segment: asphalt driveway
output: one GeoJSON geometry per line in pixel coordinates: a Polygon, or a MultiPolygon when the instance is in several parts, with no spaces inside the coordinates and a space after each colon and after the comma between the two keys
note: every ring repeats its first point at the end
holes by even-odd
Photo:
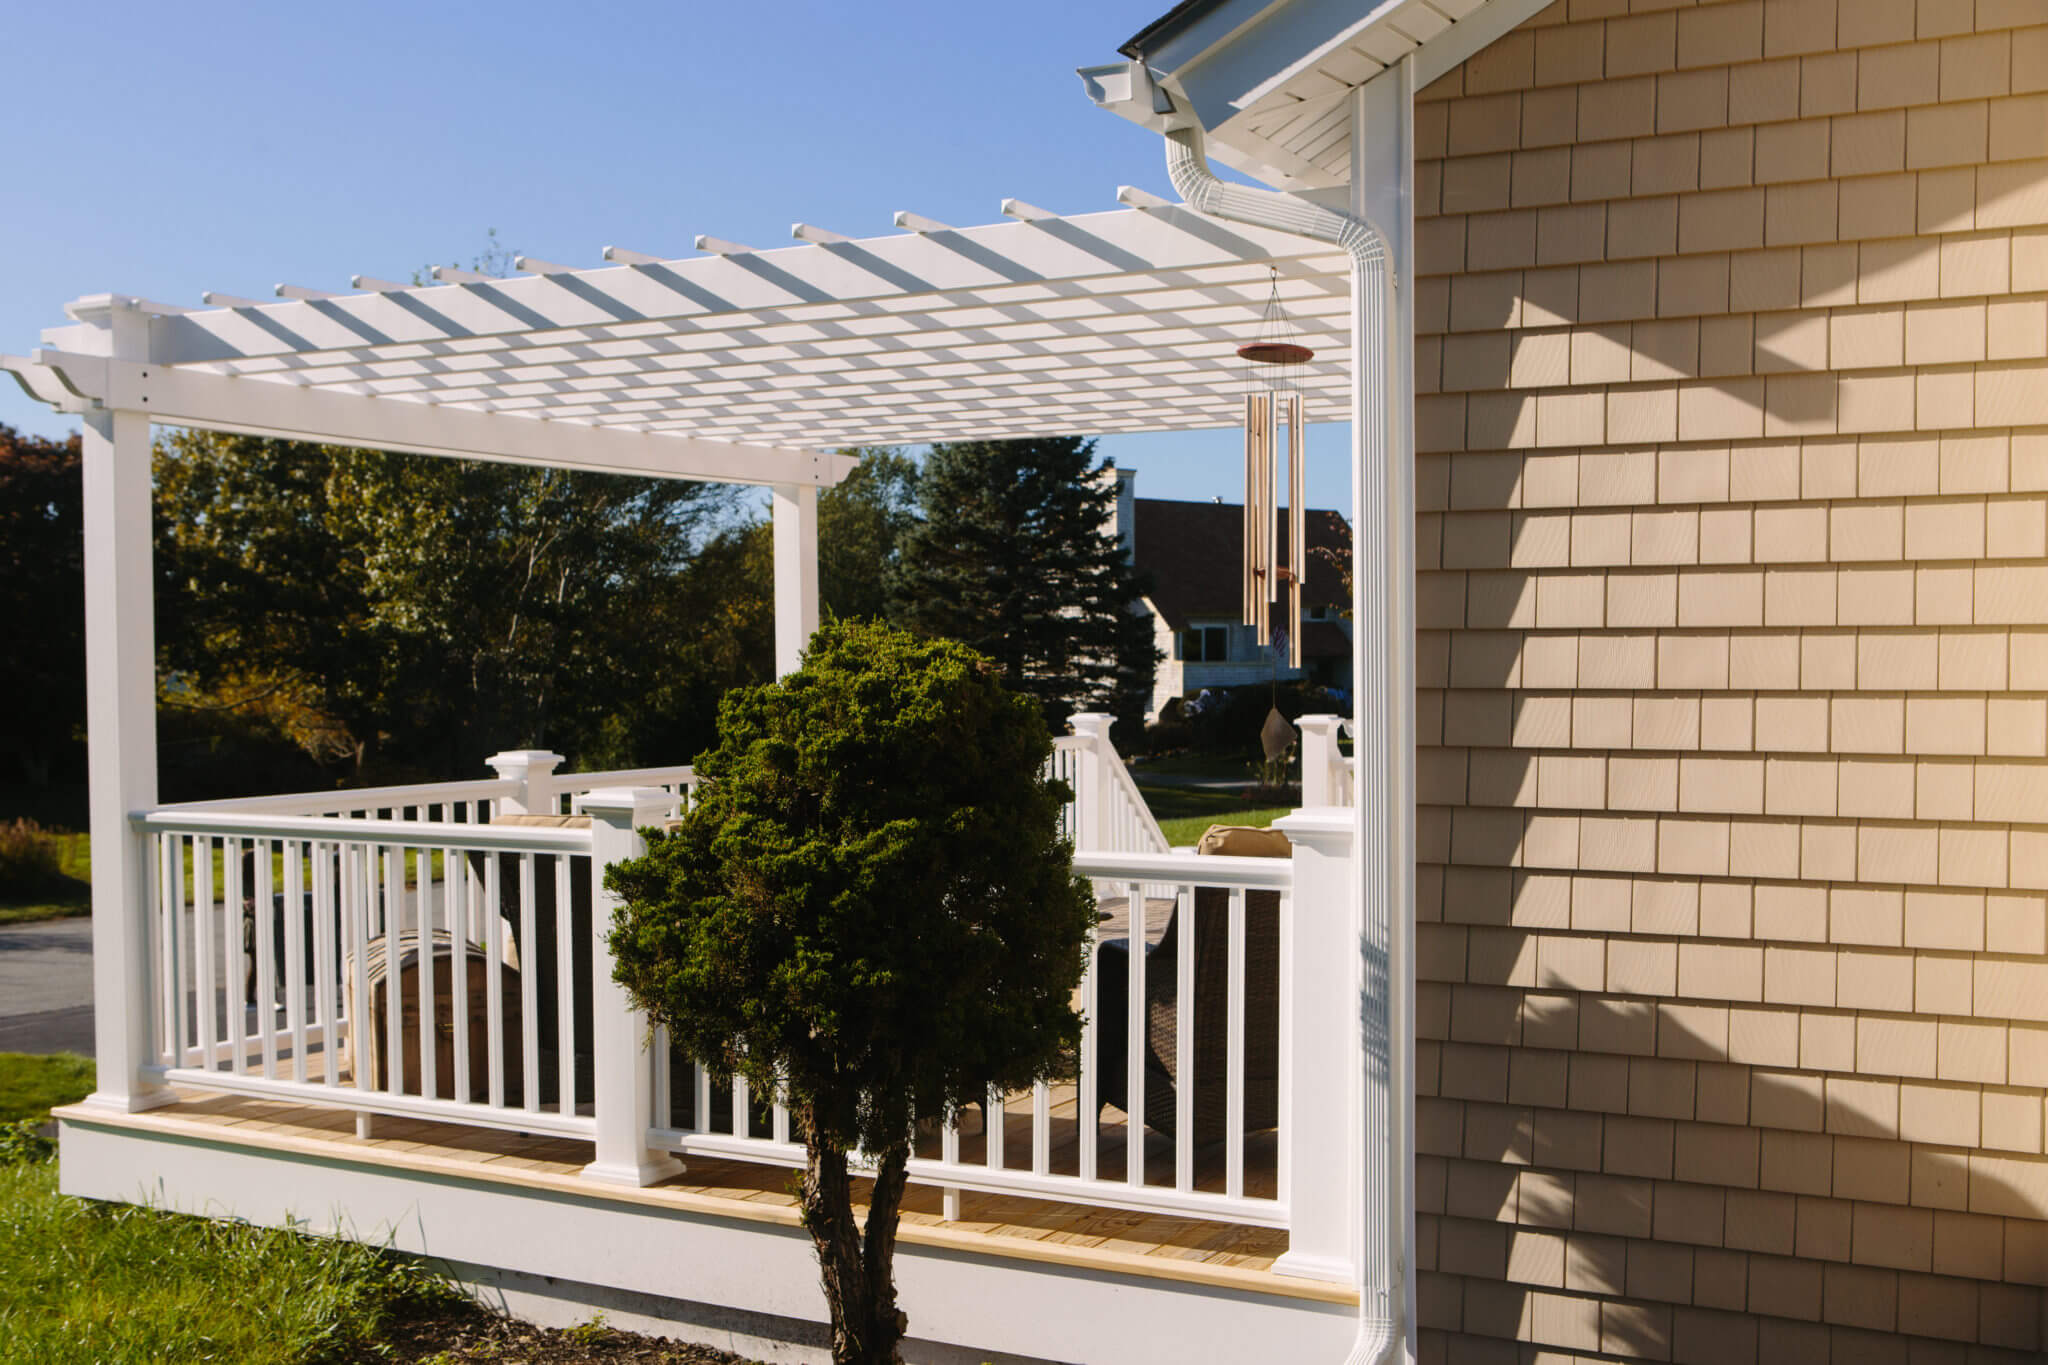
{"type": "Polygon", "coordinates": [[[93,1056],[91,923],[88,917],[0,926],[0,1051],[39,1053],[69,1051],[93,1056]]]}

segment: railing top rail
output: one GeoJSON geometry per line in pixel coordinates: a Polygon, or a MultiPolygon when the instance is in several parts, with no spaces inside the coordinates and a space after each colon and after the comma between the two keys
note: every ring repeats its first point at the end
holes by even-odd
{"type": "Polygon", "coordinates": [[[666,765],[651,767],[554,774],[553,782],[560,790],[581,790],[603,786],[628,785],[695,780],[694,768],[690,765],[666,765]]]}
{"type": "Polygon", "coordinates": [[[1293,882],[1293,865],[1290,859],[1274,858],[1147,853],[1080,852],[1073,855],[1074,870],[1089,878],[1254,889],[1291,889],[1293,882]]]}
{"type": "Polygon", "coordinates": [[[458,801],[486,800],[516,794],[521,784],[510,780],[492,778],[452,782],[236,797],[158,806],[158,812],[232,812],[289,814],[323,810],[368,809],[427,805],[458,801]]]}
{"type": "Polygon", "coordinates": [[[593,839],[589,828],[450,823],[276,814],[167,807],[131,813],[131,824],[143,831],[239,837],[291,838],[312,841],[388,844],[432,848],[485,848],[511,852],[588,853],[593,839]]]}

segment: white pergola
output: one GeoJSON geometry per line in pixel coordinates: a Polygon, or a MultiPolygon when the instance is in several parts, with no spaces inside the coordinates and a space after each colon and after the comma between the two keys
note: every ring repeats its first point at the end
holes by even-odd
{"type": "MultiPolygon", "coordinates": [[[[1059,434],[1226,427],[1239,419],[1243,378],[1233,347],[1258,329],[1274,280],[1318,355],[1305,380],[1313,419],[1347,417],[1352,400],[1349,260],[1328,245],[1283,232],[1224,223],[1130,189],[1120,210],[1066,218],[1009,200],[1004,223],[961,230],[904,212],[898,234],[858,240],[799,223],[797,245],[761,251],[704,237],[687,260],[606,247],[606,264],[584,270],[522,258],[522,278],[498,279],[446,268],[417,288],[356,276],[349,294],[279,284],[274,302],[211,293],[196,310],[113,293],[76,300],[33,353],[0,361],[31,396],[82,418],[96,995],[104,999],[145,999],[148,951],[131,908],[146,903],[148,870],[128,818],[157,804],[150,480],[152,425],[221,430],[454,457],[764,486],[772,490],[777,668],[792,669],[817,621],[816,496],[853,468],[839,446],[1059,434]]],[[[99,1101],[147,1106],[145,1011],[101,1011],[99,1101]]]]}
{"type": "MultiPolygon", "coordinates": [[[[905,211],[895,234],[858,240],[798,223],[795,245],[765,251],[703,236],[687,260],[606,246],[603,265],[583,270],[522,256],[510,280],[444,267],[420,287],[356,276],[350,294],[279,284],[271,301],[210,292],[196,309],[110,293],[77,300],[32,354],[0,359],[31,396],[86,419],[87,465],[120,469],[116,499],[147,483],[149,424],[204,428],[457,457],[766,486],[774,493],[778,665],[791,668],[816,621],[815,489],[837,483],[852,466],[837,447],[1058,434],[1194,429],[1232,424],[1243,379],[1232,349],[1255,329],[1274,282],[1319,354],[1307,377],[1312,421],[1348,416],[1349,307],[1345,256],[1294,235],[1222,223],[1129,188],[1121,210],[1065,218],[1010,199],[1000,224],[960,229],[905,211]]],[[[148,544],[131,527],[138,510],[89,505],[89,558],[108,572],[135,553],[146,583],[148,544]]],[[[96,620],[129,641],[148,614],[92,572],[96,620]]]]}

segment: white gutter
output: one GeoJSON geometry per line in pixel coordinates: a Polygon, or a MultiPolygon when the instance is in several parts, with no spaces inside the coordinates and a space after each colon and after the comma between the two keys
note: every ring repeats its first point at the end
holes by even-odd
{"type": "Polygon", "coordinates": [[[1404,538],[1395,518],[1413,515],[1409,479],[1390,378],[1395,363],[1391,295],[1398,286],[1386,237],[1371,221],[1289,194],[1223,182],[1208,167],[1199,123],[1175,112],[1172,95],[1158,89],[1143,61],[1130,62],[1126,95],[1165,137],[1168,176],[1191,209],[1217,218],[1291,232],[1343,246],[1352,259],[1353,406],[1354,730],[1358,743],[1355,844],[1363,902],[1360,917],[1363,1080],[1357,1145],[1361,1159],[1360,1324],[1346,1365],[1374,1365],[1411,1358],[1412,1234],[1413,1029],[1410,1001],[1413,980],[1412,875],[1400,862],[1413,857],[1406,835],[1411,819],[1398,805],[1411,799],[1400,777],[1402,745],[1412,745],[1410,697],[1396,697],[1412,645],[1412,623],[1403,623],[1395,551],[1404,538]]]}

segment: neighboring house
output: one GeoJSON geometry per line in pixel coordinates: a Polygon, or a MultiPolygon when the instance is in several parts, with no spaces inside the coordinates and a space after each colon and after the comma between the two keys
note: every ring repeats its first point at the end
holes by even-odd
{"type": "MultiPolygon", "coordinates": [[[[1130,527],[1124,539],[1138,569],[1149,578],[1151,590],[1141,603],[1154,624],[1154,638],[1163,656],[1157,670],[1149,714],[1156,718],[1170,701],[1197,695],[1204,689],[1301,678],[1343,693],[1351,684],[1350,593],[1346,579],[1351,535],[1342,515],[1331,509],[1310,509],[1307,514],[1310,560],[1303,595],[1303,668],[1288,665],[1285,638],[1277,633],[1271,646],[1258,645],[1255,629],[1242,623],[1243,508],[1237,504],[1134,497],[1135,471],[1120,471],[1119,525],[1130,527]]],[[[1283,560],[1290,549],[1291,530],[1283,516],[1280,537],[1283,560]]]]}

